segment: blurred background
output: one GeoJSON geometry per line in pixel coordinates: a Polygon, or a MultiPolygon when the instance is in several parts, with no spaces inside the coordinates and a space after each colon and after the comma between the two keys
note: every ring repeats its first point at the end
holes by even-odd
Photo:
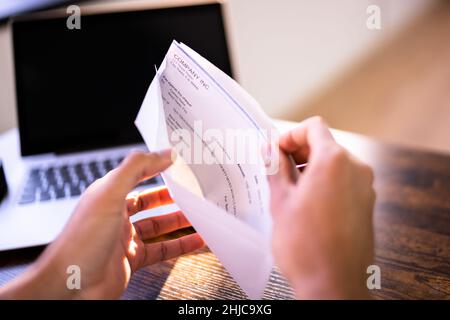
{"type": "MultiPolygon", "coordinates": [[[[314,0],[228,0],[226,4],[226,24],[236,79],[255,97],[270,116],[288,120],[299,121],[311,115],[321,115],[335,128],[360,133],[389,142],[450,153],[450,5],[449,1],[427,0],[314,0]],[[375,4],[380,10],[380,29],[368,29],[367,22],[371,15],[366,9],[375,4]]],[[[0,26],[0,133],[16,126],[15,99],[10,36],[7,23],[0,26]]],[[[79,6],[93,6],[124,3],[131,5],[144,2],[154,2],[162,5],[200,3],[205,1],[115,0],[83,1],[79,6]]],[[[0,0],[0,7],[5,4],[9,0],[0,0]]]]}

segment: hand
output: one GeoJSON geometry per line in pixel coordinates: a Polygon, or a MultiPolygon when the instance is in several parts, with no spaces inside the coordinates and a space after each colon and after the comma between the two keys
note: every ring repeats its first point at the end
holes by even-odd
{"type": "Polygon", "coordinates": [[[351,155],[336,143],[327,127],[320,118],[312,118],[305,121],[293,130],[282,135],[279,142],[279,169],[276,174],[268,176],[271,192],[270,206],[273,217],[273,249],[275,259],[281,270],[291,283],[298,297],[311,299],[324,298],[365,298],[369,297],[366,285],[366,269],[373,261],[373,235],[372,218],[375,196],[372,186],[373,180],[372,170],[351,155]],[[307,168],[300,175],[293,165],[292,158],[298,164],[308,162],[307,168]]]}
{"type": "Polygon", "coordinates": [[[23,275],[2,289],[0,296],[12,298],[50,299],[73,298],[119,298],[126,288],[132,273],[140,268],[193,251],[203,246],[203,241],[196,233],[173,240],[146,244],[143,241],[190,225],[181,212],[175,212],[167,215],[145,219],[132,224],[128,218],[137,212],[173,202],[166,188],[153,192],[144,192],[138,195],[126,197],[128,193],[140,182],[157,174],[171,165],[171,151],[167,150],[161,153],[134,153],[127,157],[120,166],[92,184],[82,196],[70,220],[59,237],[49,245],[35,264],[23,275]],[[69,275],[65,272],[70,265],[78,265],[81,272],[81,290],[69,290],[65,284],[69,275]]]}

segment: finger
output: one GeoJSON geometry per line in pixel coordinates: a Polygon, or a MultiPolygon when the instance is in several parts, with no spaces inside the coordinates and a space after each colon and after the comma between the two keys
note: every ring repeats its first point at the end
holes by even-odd
{"type": "Polygon", "coordinates": [[[143,264],[145,266],[153,264],[162,261],[177,257],[184,254],[194,251],[204,246],[204,242],[200,236],[196,233],[181,237],[177,239],[160,242],[156,243],[146,244],[145,247],[145,258],[143,264]]]}
{"type": "Polygon", "coordinates": [[[171,204],[174,202],[170,195],[169,191],[166,187],[162,187],[158,189],[151,189],[140,192],[134,192],[128,195],[126,200],[128,213],[130,216],[136,213],[141,211],[150,209],[165,205],[171,204]]]}
{"type": "Polygon", "coordinates": [[[138,235],[140,239],[145,240],[157,237],[164,234],[169,233],[173,231],[191,226],[190,222],[186,218],[180,210],[176,212],[165,215],[147,218],[136,222],[133,224],[138,235]]]}
{"type": "Polygon", "coordinates": [[[134,152],[127,156],[118,168],[111,171],[105,176],[106,182],[112,184],[114,189],[121,194],[125,198],[128,192],[132,189],[141,181],[152,177],[169,167],[172,163],[172,153],[170,148],[157,153],[134,152]]]}
{"type": "Polygon", "coordinates": [[[281,135],[279,143],[281,149],[285,152],[292,155],[297,164],[307,162],[311,152],[314,150],[319,148],[326,143],[335,142],[325,122],[319,117],[313,117],[302,122],[295,128],[281,135]]]}

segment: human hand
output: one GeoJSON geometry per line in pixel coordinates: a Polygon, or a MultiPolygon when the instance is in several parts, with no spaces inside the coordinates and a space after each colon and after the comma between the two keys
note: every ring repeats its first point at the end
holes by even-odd
{"type": "Polygon", "coordinates": [[[365,298],[369,297],[366,285],[366,269],[373,261],[373,233],[372,218],[375,196],[372,186],[373,176],[372,170],[347,152],[335,142],[329,130],[322,120],[316,117],[304,121],[296,128],[282,135],[279,142],[279,169],[276,174],[268,176],[271,192],[270,206],[273,218],[273,250],[275,259],[281,270],[288,279],[296,292],[298,298],[316,299],[321,298],[365,298]],[[300,176],[288,155],[298,164],[308,162],[306,168],[300,176]]]}
{"type": "Polygon", "coordinates": [[[73,298],[99,299],[106,298],[119,298],[127,286],[132,273],[140,268],[193,251],[203,246],[203,240],[195,233],[177,239],[147,244],[144,241],[172,231],[191,226],[180,211],[166,215],[144,219],[132,224],[128,218],[137,212],[173,202],[166,188],[155,191],[145,191],[137,195],[127,195],[138,183],[159,173],[171,165],[171,151],[167,150],[161,153],[134,153],[128,156],[120,166],[92,184],[82,196],[71,218],[61,234],[53,243],[49,245],[35,264],[25,274],[0,290],[0,296],[12,298],[50,299],[73,298]],[[69,290],[66,285],[68,275],[66,271],[69,265],[79,266],[81,273],[81,290],[69,290]]]}

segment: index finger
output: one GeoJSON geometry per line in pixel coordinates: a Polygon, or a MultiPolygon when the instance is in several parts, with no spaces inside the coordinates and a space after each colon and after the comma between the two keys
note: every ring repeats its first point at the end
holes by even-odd
{"type": "Polygon", "coordinates": [[[297,127],[281,135],[279,142],[279,147],[285,152],[292,155],[297,163],[306,162],[313,151],[331,142],[335,142],[327,125],[320,117],[312,117],[314,118],[309,118],[300,123],[297,127]]]}

